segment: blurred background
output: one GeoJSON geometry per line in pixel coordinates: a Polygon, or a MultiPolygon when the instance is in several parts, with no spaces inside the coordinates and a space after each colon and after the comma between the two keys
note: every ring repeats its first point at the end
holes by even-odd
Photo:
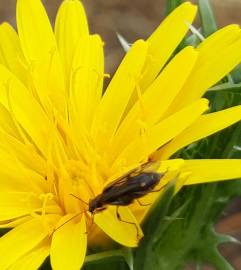
{"type": "MultiPolygon", "coordinates": [[[[124,54],[116,35],[117,31],[130,42],[140,38],[145,38],[149,36],[162,19],[164,15],[164,0],[99,0],[97,1],[83,0],[89,20],[91,33],[96,33],[100,34],[105,42],[106,72],[113,73],[124,54]]],[[[235,237],[241,241],[241,199],[236,198],[230,204],[224,212],[216,228],[220,232],[229,234],[235,237]]],[[[213,7],[214,11],[219,27],[232,23],[236,23],[241,25],[241,0],[210,0],[213,7]]],[[[231,262],[235,269],[241,270],[241,249],[240,245],[229,244],[221,247],[223,253],[227,259],[231,262]]],[[[15,26],[15,10],[16,0],[0,0],[0,22],[7,21],[15,26]]],[[[51,20],[54,24],[54,20],[59,4],[63,1],[59,0],[43,0],[51,20]]],[[[214,269],[207,266],[206,270],[214,269]]],[[[197,20],[196,25],[199,25],[197,20]]]]}
{"type": "MultiPolygon", "coordinates": [[[[91,32],[100,34],[105,42],[106,72],[112,73],[118,64],[123,55],[123,51],[119,43],[115,33],[117,31],[123,35],[130,43],[139,38],[144,38],[148,37],[160,22],[164,15],[164,0],[91,0],[82,0],[86,10],[89,20],[91,32]]],[[[210,0],[214,9],[219,28],[230,23],[237,23],[241,25],[241,0],[210,0]]],[[[13,25],[15,25],[15,8],[16,0],[0,0],[0,22],[7,20],[13,25]]],[[[63,1],[59,0],[42,0],[46,7],[53,23],[59,4],[63,1]]],[[[195,0],[191,1],[195,3],[195,0]]]]}

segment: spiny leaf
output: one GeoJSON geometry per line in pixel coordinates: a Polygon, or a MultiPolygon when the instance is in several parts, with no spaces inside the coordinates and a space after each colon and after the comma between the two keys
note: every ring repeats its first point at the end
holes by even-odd
{"type": "Polygon", "coordinates": [[[208,36],[217,30],[217,27],[213,12],[213,11],[210,5],[209,0],[199,0],[198,3],[199,7],[199,11],[202,24],[203,35],[206,37],[208,36]]]}
{"type": "Polygon", "coordinates": [[[209,223],[206,227],[203,228],[202,233],[202,238],[194,245],[194,249],[198,251],[197,252],[202,258],[203,259],[207,258],[210,252],[215,252],[219,245],[219,244],[228,243],[232,243],[239,244],[240,246],[240,242],[236,239],[235,238],[228,235],[223,235],[216,232],[214,228],[213,224],[209,223]]]}
{"type": "Polygon", "coordinates": [[[154,204],[145,220],[143,227],[144,235],[143,241],[142,241],[140,246],[137,249],[135,253],[134,269],[143,269],[141,270],[150,269],[158,269],[159,261],[157,254],[160,253],[156,249],[156,244],[160,239],[162,235],[162,227],[165,223],[165,217],[167,214],[174,192],[174,183],[171,183],[166,189],[164,193],[156,203],[154,204]]]}
{"type": "Polygon", "coordinates": [[[120,44],[121,44],[122,47],[125,52],[128,52],[131,46],[130,42],[129,44],[128,42],[120,33],[116,32],[116,34],[120,44]]]}
{"type": "Polygon", "coordinates": [[[221,270],[234,270],[234,269],[224,258],[218,251],[219,250],[212,251],[210,250],[208,254],[207,259],[216,269],[221,270]]]}
{"type": "Polygon", "coordinates": [[[193,33],[194,34],[192,34],[184,39],[183,46],[183,48],[187,46],[191,46],[196,47],[200,44],[201,40],[200,39],[197,35],[193,33]]]}

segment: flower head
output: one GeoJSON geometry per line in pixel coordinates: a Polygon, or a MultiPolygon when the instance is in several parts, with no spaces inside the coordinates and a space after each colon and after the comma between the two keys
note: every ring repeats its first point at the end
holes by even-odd
{"type": "MultiPolygon", "coordinates": [[[[103,89],[104,71],[103,42],[98,35],[90,35],[84,10],[79,0],[65,0],[60,7],[56,20],[54,33],[40,0],[17,0],[17,19],[18,35],[8,23],[0,25],[0,83],[1,87],[0,106],[0,137],[1,141],[0,192],[0,223],[2,228],[14,228],[0,239],[0,269],[16,269],[31,262],[32,269],[37,269],[50,253],[52,269],[79,269],[83,263],[88,245],[99,245],[111,238],[122,245],[136,247],[142,234],[140,224],[151,205],[140,206],[137,202],[119,209],[122,221],[116,216],[116,206],[109,206],[93,216],[88,211],[88,203],[101,193],[104,187],[108,184],[149,160],[161,162],[156,171],[165,174],[158,185],[157,190],[176,177],[177,190],[184,184],[192,184],[241,177],[241,160],[192,160],[168,159],[180,148],[220,130],[240,120],[241,116],[241,105],[220,112],[204,114],[208,109],[208,101],[202,97],[206,90],[217,82],[241,61],[241,33],[238,26],[232,25],[225,27],[205,40],[196,48],[189,46],[180,51],[174,58],[170,59],[174,51],[188,30],[188,22],[192,23],[197,8],[189,2],[184,3],[169,16],[146,41],[137,40],[126,55],[104,93],[103,89]]],[[[143,200],[152,203],[159,196],[158,192],[147,195],[143,200]]]]}

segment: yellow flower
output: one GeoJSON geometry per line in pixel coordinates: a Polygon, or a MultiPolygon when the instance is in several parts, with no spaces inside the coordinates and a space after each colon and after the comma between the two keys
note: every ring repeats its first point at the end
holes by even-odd
{"type": "MultiPolygon", "coordinates": [[[[40,0],[17,0],[17,34],[9,24],[5,23],[0,26],[0,153],[0,177],[0,227],[13,229],[0,239],[0,269],[37,269],[50,253],[52,267],[57,270],[81,268],[85,258],[88,236],[88,245],[104,244],[108,237],[125,246],[136,247],[138,240],[135,226],[119,221],[116,215],[116,207],[108,206],[106,210],[91,216],[85,203],[102,192],[105,185],[120,176],[151,158],[161,161],[158,171],[162,172],[168,169],[159,186],[163,185],[178,176],[177,191],[183,184],[187,185],[241,177],[241,160],[177,160],[168,158],[180,148],[229,126],[241,119],[241,106],[209,114],[204,114],[208,109],[208,103],[206,99],[201,98],[207,89],[217,82],[241,61],[241,33],[238,26],[230,25],[220,30],[205,40],[197,48],[187,47],[179,53],[167,64],[170,57],[188,30],[188,23],[192,22],[196,12],[196,7],[188,2],[184,3],[169,16],[146,41],[142,40],[135,42],[121,64],[103,95],[104,66],[103,43],[99,35],[90,35],[83,7],[78,0],[65,0],[58,11],[54,33],[40,0]]],[[[136,223],[140,237],[142,233],[139,225],[150,206],[143,207],[135,203],[129,207],[120,207],[120,213],[123,220],[136,223]]],[[[142,200],[154,201],[159,193],[152,193],[142,200]]]]}

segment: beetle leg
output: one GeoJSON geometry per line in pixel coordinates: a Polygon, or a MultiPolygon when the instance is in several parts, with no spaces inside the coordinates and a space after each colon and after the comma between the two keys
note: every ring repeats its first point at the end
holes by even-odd
{"type": "Polygon", "coordinates": [[[122,220],[120,214],[118,210],[119,210],[119,206],[117,206],[116,209],[116,215],[118,220],[125,223],[132,225],[134,225],[136,229],[137,233],[137,240],[139,237],[139,233],[137,225],[133,222],[122,220]]]}
{"type": "Polygon", "coordinates": [[[94,221],[95,213],[91,213],[91,219],[90,217],[91,222],[89,226],[89,230],[91,230],[92,226],[94,225],[94,221]]]}
{"type": "Polygon", "coordinates": [[[98,213],[101,212],[107,208],[104,206],[103,207],[97,208],[94,210],[94,213],[98,213]]]}
{"type": "Polygon", "coordinates": [[[136,201],[137,201],[140,206],[147,206],[151,205],[151,203],[145,204],[141,202],[141,201],[137,199],[136,201]]]}
{"type": "Polygon", "coordinates": [[[165,184],[165,185],[160,188],[161,189],[150,191],[149,194],[152,193],[161,191],[162,189],[166,187],[167,184],[165,184]]]}

